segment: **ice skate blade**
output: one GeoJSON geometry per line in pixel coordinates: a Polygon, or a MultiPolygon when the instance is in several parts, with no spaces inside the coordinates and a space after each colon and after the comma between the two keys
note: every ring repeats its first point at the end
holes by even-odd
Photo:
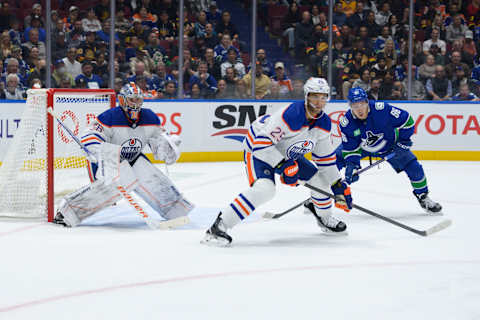
{"type": "Polygon", "coordinates": [[[218,238],[208,234],[200,241],[201,244],[212,247],[229,247],[231,246],[231,242],[228,242],[228,240],[222,238],[218,238]]]}
{"type": "Polygon", "coordinates": [[[442,216],[444,215],[442,210],[438,212],[432,212],[424,209],[424,210],[427,214],[429,216],[442,216]]]}
{"type": "Polygon", "coordinates": [[[349,231],[335,232],[334,232],[330,230],[321,228],[322,234],[322,235],[330,237],[344,237],[349,235],[348,232],[349,231]]]}

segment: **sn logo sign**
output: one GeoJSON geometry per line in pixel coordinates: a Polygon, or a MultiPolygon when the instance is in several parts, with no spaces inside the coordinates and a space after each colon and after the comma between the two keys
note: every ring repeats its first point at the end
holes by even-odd
{"type": "Polygon", "coordinates": [[[220,129],[237,126],[239,127],[243,127],[253,122],[259,117],[264,116],[267,112],[267,105],[260,105],[257,113],[254,105],[239,105],[238,107],[234,105],[219,105],[215,110],[215,117],[221,120],[219,121],[213,121],[213,128],[220,129]]]}

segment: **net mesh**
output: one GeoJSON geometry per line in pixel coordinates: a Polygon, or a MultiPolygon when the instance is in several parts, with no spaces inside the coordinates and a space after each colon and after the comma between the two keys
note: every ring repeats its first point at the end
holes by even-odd
{"type": "MultiPolygon", "coordinates": [[[[53,124],[54,168],[53,176],[54,186],[47,186],[47,173],[47,107],[48,91],[41,89],[29,90],[26,105],[20,123],[8,148],[7,153],[0,168],[0,216],[21,217],[35,217],[42,218],[46,217],[47,207],[47,193],[54,191],[55,203],[59,202],[63,196],[90,182],[86,168],[87,162],[83,152],[63,128],[54,120],[53,124]]],[[[81,136],[89,124],[94,120],[96,116],[110,107],[111,94],[91,92],[63,92],[55,93],[53,97],[53,108],[63,121],[77,136],[81,136]]]]}

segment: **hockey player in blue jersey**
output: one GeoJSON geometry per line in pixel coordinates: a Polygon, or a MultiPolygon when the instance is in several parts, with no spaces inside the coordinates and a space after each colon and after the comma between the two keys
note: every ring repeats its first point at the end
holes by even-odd
{"type": "MultiPolygon", "coordinates": [[[[341,179],[340,174],[335,164],[335,150],[331,140],[331,121],[327,114],[323,111],[330,96],[330,88],[324,78],[310,78],[304,85],[304,101],[295,102],[270,115],[263,116],[252,123],[244,142],[244,163],[249,187],[238,195],[229,205],[222,209],[214,223],[207,231],[202,243],[224,246],[231,244],[232,238],[226,231],[232,228],[254,212],[257,207],[272,199],[275,194],[275,174],[279,175],[282,183],[292,186],[297,186],[301,180],[324,190],[331,189],[335,196],[335,206],[348,212],[352,207],[352,199],[349,188],[341,179]],[[312,151],[312,161],[307,160],[304,155],[312,151]]],[[[322,231],[329,233],[343,233],[346,229],[346,224],[332,216],[332,203],[330,198],[316,192],[312,191],[311,195],[312,201],[307,209],[313,215],[322,231]]]]}
{"type": "Polygon", "coordinates": [[[367,156],[384,156],[394,151],[395,156],[387,161],[397,173],[405,172],[409,179],[413,188],[413,193],[424,210],[428,213],[439,213],[442,208],[440,204],[429,198],[427,180],[422,166],[410,149],[413,144],[411,138],[414,132],[415,122],[408,112],[384,102],[368,100],[367,94],[362,88],[351,88],[348,94],[350,109],[340,120],[340,126],[342,138],[342,142],[336,151],[337,163],[339,170],[345,167],[345,181],[350,184],[358,180],[359,176],[354,174],[354,170],[360,168],[360,159],[367,156]]]}
{"type": "Polygon", "coordinates": [[[95,119],[81,138],[81,142],[93,155],[88,162],[89,175],[92,183],[66,196],[59,206],[54,222],[70,227],[76,226],[88,217],[122,199],[123,195],[117,188],[121,187],[128,192],[133,191],[146,202],[162,217],[167,220],[187,215],[193,207],[181,194],[167,177],[149,161],[143,152],[145,146],[149,145],[155,159],[164,161],[168,164],[174,163],[180,156],[179,146],[180,142],[179,137],[167,134],[166,130],[161,126],[158,116],[151,110],[143,107],[143,92],[133,83],[129,83],[122,88],[118,96],[119,106],[105,111],[95,119]]]}

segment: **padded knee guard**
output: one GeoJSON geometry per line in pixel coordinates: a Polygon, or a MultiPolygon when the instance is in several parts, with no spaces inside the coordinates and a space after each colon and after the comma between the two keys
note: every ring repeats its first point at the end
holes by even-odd
{"type": "Polygon", "coordinates": [[[254,212],[257,207],[271,200],[275,194],[275,185],[271,179],[259,179],[254,182],[252,186],[240,194],[225,208],[221,210],[224,223],[227,228],[231,228],[254,212]]]}
{"type": "Polygon", "coordinates": [[[166,176],[160,170],[147,160],[145,156],[141,155],[132,167],[135,174],[138,180],[138,185],[134,191],[154,209],[161,216],[167,220],[187,215],[194,207],[191,203],[186,200],[174,185],[170,179],[166,176]]]}

